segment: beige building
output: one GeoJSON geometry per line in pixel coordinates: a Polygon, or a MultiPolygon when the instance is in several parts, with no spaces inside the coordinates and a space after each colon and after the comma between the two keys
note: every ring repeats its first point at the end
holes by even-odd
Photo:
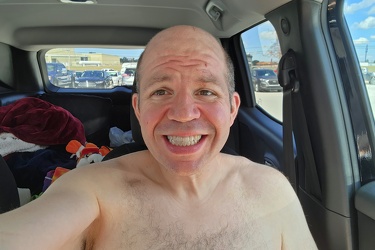
{"type": "Polygon", "coordinates": [[[118,56],[106,54],[98,53],[75,53],[74,48],[65,48],[61,49],[53,49],[47,52],[45,56],[46,62],[57,62],[61,63],[65,65],[67,69],[77,69],[89,66],[93,66],[105,68],[121,68],[120,57],[118,56]]]}

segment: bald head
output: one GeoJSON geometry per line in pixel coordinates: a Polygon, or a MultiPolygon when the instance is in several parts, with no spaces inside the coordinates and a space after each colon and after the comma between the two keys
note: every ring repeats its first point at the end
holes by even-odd
{"type": "Polygon", "coordinates": [[[209,33],[199,28],[191,26],[184,26],[175,26],[164,30],[160,32],[151,39],[146,48],[145,52],[146,56],[149,51],[160,48],[164,50],[165,49],[173,51],[182,51],[198,49],[197,47],[206,47],[204,46],[212,47],[212,50],[221,52],[222,48],[218,41],[209,33]]]}
{"type": "Polygon", "coordinates": [[[144,68],[143,66],[151,60],[171,54],[179,56],[179,55],[184,56],[197,52],[202,53],[204,50],[208,57],[214,55],[218,60],[222,62],[224,66],[224,70],[223,72],[226,76],[228,83],[229,92],[234,93],[234,78],[233,65],[229,57],[217,39],[207,32],[199,28],[185,25],[181,25],[179,26],[174,26],[161,31],[152,38],[147,45],[138,62],[136,79],[137,85],[137,93],[139,90],[139,85],[141,82],[144,68]]]}

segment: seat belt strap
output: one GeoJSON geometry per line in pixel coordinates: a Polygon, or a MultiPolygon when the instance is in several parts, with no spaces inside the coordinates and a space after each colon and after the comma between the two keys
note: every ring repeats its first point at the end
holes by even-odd
{"type": "Polygon", "coordinates": [[[283,165],[284,163],[285,174],[288,178],[293,188],[297,193],[297,183],[295,163],[294,147],[293,143],[292,118],[292,88],[287,90],[283,91],[283,154],[284,158],[283,165]]]}
{"type": "Polygon", "coordinates": [[[306,174],[305,172],[305,188],[307,192],[311,194],[318,199],[322,199],[322,193],[319,178],[316,167],[315,160],[313,156],[313,152],[310,137],[308,131],[305,114],[301,97],[299,91],[294,97],[295,104],[294,105],[294,109],[298,115],[300,122],[298,122],[298,126],[295,127],[295,133],[302,136],[302,147],[301,151],[303,152],[304,157],[303,157],[306,174]]]}
{"type": "Polygon", "coordinates": [[[301,138],[298,150],[298,161],[305,170],[305,187],[307,192],[320,199],[322,195],[319,177],[317,171],[307,124],[300,91],[299,89],[300,85],[298,77],[297,64],[297,58],[295,52],[290,49],[281,59],[279,63],[279,72],[278,79],[280,84],[283,88],[283,143],[284,165],[285,173],[294,189],[297,193],[299,185],[297,175],[298,177],[298,168],[296,168],[294,144],[293,132],[301,138]],[[295,121],[294,126],[293,125],[293,120],[295,121]]]}
{"type": "Polygon", "coordinates": [[[292,107],[292,97],[293,93],[299,86],[296,75],[296,67],[294,55],[294,50],[289,50],[281,59],[279,63],[279,68],[278,77],[279,83],[283,88],[283,140],[284,174],[286,175],[295,191],[297,192],[298,185],[297,180],[296,174],[295,159],[293,134],[292,107]]]}

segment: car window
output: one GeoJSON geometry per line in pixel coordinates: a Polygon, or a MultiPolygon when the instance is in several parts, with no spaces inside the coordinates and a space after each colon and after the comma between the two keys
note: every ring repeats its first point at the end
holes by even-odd
{"type": "Polygon", "coordinates": [[[345,5],[344,12],[353,41],[356,52],[361,69],[364,82],[369,95],[373,113],[375,112],[375,41],[374,30],[375,26],[374,22],[375,6],[375,1],[353,0],[347,0],[345,5]]]}
{"type": "MultiPolygon", "coordinates": [[[[347,93],[346,97],[348,101],[354,133],[354,139],[357,146],[358,160],[360,168],[359,171],[362,183],[366,183],[375,180],[375,162],[372,153],[373,143],[375,140],[372,135],[374,130],[375,94],[375,41],[374,30],[375,26],[374,21],[375,5],[375,1],[357,0],[346,0],[344,7],[344,16],[352,39],[357,61],[360,67],[358,70],[363,74],[359,78],[352,75],[346,75],[342,76],[346,85],[347,93]],[[365,98],[363,100],[352,98],[353,95],[350,92],[354,93],[365,98]],[[361,89],[364,89],[365,96],[361,95],[361,89]],[[366,110],[366,103],[371,107],[366,110]]],[[[342,55],[336,56],[341,60],[346,60],[350,62],[350,58],[348,59],[342,55]]],[[[342,73],[343,74],[351,71],[347,70],[342,73]]]]}
{"type": "Polygon", "coordinates": [[[282,55],[281,52],[279,43],[276,32],[271,23],[266,21],[242,33],[241,37],[246,54],[252,78],[252,88],[255,94],[256,102],[257,106],[262,108],[266,112],[277,120],[282,121],[282,87],[279,85],[277,77],[277,71],[278,63],[282,55]]]}
{"type": "Polygon", "coordinates": [[[127,48],[123,49],[97,48],[56,48],[48,51],[45,55],[45,59],[47,66],[48,81],[53,85],[62,88],[104,88],[109,89],[120,86],[129,86],[133,84],[134,74],[139,57],[144,48],[127,48]],[[90,79],[87,77],[100,77],[104,79],[90,79]]]}

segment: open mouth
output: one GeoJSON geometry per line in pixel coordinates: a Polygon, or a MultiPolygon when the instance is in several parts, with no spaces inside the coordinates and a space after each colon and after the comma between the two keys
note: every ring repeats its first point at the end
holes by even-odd
{"type": "Polygon", "coordinates": [[[184,137],[178,136],[167,136],[168,140],[172,145],[179,146],[190,146],[194,145],[198,143],[202,137],[202,135],[195,135],[193,136],[188,136],[184,137]]]}

